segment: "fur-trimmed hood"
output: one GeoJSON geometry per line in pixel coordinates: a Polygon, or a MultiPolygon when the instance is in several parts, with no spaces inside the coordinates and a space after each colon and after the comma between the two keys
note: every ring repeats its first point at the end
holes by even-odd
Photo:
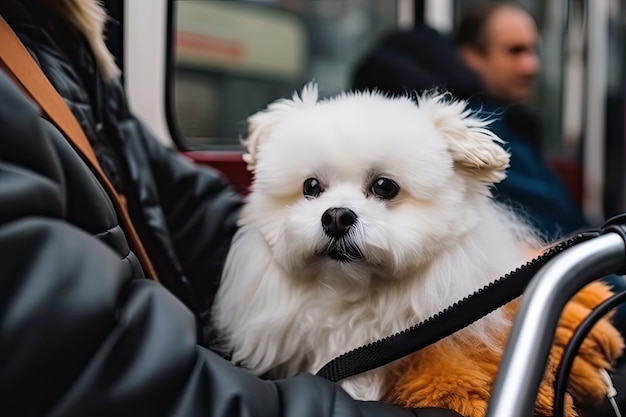
{"type": "Polygon", "coordinates": [[[104,39],[104,27],[108,18],[107,14],[100,1],[96,0],[54,0],[49,3],[55,9],[73,26],[82,33],[92,49],[102,75],[105,81],[119,76],[120,72],[114,58],[106,46],[104,39]]]}
{"type": "Polygon", "coordinates": [[[38,25],[45,24],[48,20],[66,22],[84,37],[97,63],[99,72],[106,82],[116,78],[121,74],[113,56],[108,49],[105,43],[105,26],[108,16],[100,0],[0,0],[0,13],[15,30],[15,25],[27,24],[34,19],[38,25]],[[57,16],[48,16],[49,12],[57,16]]]}

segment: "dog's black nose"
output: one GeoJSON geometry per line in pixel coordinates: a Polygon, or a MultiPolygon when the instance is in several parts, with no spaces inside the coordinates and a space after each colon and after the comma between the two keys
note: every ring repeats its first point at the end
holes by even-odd
{"type": "Polygon", "coordinates": [[[342,207],[338,208],[330,208],[325,211],[322,216],[321,219],[323,229],[326,234],[334,238],[338,238],[346,234],[349,227],[353,225],[357,220],[357,215],[351,210],[347,208],[342,207]]]}

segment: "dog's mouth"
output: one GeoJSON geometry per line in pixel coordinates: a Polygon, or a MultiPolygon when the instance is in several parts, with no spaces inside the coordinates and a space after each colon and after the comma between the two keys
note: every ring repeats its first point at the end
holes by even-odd
{"type": "Polygon", "coordinates": [[[350,239],[343,238],[336,239],[331,239],[323,252],[326,255],[332,259],[339,262],[351,262],[363,259],[363,255],[360,249],[350,239]]]}

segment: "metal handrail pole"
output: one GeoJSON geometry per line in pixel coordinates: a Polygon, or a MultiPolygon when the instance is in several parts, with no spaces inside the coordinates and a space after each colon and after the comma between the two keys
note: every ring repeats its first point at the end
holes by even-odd
{"type": "Polygon", "coordinates": [[[574,246],[560,254],[546,264],[533,278],[523,296],[501,364],[495,381],[487,411],[486,417],[528,417],[532,416],[540,383],[544,372],[560,315],[568,301],[586,284],[604,275],[614,273],[623,265],[626,258],[625,242],[618,233],[609,232],[591,240],[574,246]]]}

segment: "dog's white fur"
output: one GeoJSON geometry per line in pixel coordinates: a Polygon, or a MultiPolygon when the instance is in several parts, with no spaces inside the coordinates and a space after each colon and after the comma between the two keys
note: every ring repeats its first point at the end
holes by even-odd
{"type": "MultiPolygon", "coordinates": [[[[215,324],[224,336],[223,349],[232,353],[232,361],[258,373],[280,379],[303,371],[316,372],[331,359],[354,348],[405,329],[433,315],[523,263],[526,259],[519,242],[538,244],[522,223],[490,200],[489,186],[502,179],[510,157],[487,127],[488,122],[471,116],[464,102],[450,100],[445,94],[428,94],[418,98],[417,106],[410,98],[388,98],[376,93],[349,93],[318,102],[317,86],[310,84],[290,100],[281,100],[249,118],[248,153],[245,158],[256,177],[229,255],[214,310],[215,324]],[[330,207],[348,207],[358,215],[358,222],[350,229],[349,238],[360,250],[364,259],[350,262],[335,261],[323,253],[330,239],[321,227],[321,214],[330,207]],[[379,199],[370,191],[372,182],[379,177],[391,178],[400,186],[400,193],[390,200],[379,199]],[[316,199],[303,197],[303,182],[310,177],[316,177],[325,189],[316,199]]],[[[345,380],[342,385],[353,397],[365,400],[381,399],[386,367],[345,380]]],[[[497,311],[464,330],[489,345],[495,334],[511,325],[502,312],[497,311]]]]}

